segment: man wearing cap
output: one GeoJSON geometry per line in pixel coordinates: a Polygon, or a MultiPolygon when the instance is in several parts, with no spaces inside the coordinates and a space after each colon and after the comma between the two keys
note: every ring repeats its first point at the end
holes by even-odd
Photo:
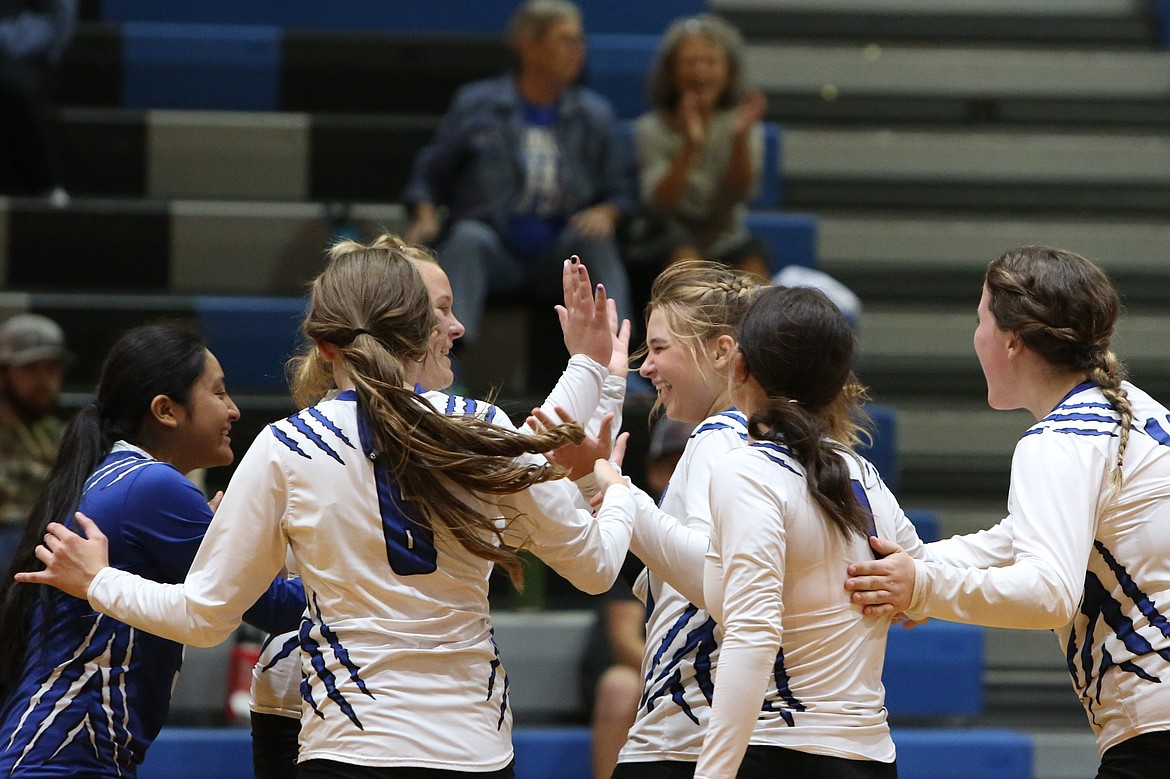
{"type": "Polygon", "coordinates": [[[46,317],[34,314],[19,314],[8,319],[0,329],[0,526],[6,529],[23,526],[41,489],[46,482],[64,431],[64,423],[56,416],[65,370],[72,357],[65,347],[63,332],[57,324],[46,317]]]}

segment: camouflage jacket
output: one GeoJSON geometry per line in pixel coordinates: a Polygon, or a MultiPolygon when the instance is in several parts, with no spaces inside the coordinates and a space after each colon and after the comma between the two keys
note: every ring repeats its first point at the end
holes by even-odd
{"type": "Polygon", "coordinates": [[[65,427],[61,420],[51,414],[28,428],[12,415],[0,414],[0,525],[22,525],[27,519],[36,498],[46,482],[57,452],[65,427]]]}

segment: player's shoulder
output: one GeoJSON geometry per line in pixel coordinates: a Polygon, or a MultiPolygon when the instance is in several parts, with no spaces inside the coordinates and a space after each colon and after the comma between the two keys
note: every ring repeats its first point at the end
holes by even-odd
{"type": "Polygon", "coordinates": [[[343,463],[342,450],[356,450],[360,444],[357,438],[354,422],[357,416],[356,395],[344,393],[297,412],[270,424],[262,434],[267,436],[279,452],[289,452],[305,459],[311,459],[317,455],[323,455],[343,463]]]}

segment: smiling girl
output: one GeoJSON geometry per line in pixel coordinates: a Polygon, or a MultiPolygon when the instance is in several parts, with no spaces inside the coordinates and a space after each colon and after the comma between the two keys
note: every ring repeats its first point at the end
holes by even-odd
{"type": "Polygon", "coordinates": [[[0,690],[5,698],[0,718],[0,775],[16,777],[61,776],[132,777],[167,716],[171,690],[182,660],[183,646],[100,614],[82,600],[48,588],[13,582],[12,573],[37,568],[34,550],[51,522],[63,521],[78,509],[90,515],[108,537],[111,565],[162,582],[183,581],[213,514],[202,492],[184,476],[192,470],[231,464],[230,429],[240,414],[227,392],[221,366],[196,335],[168,326],[146,326],[126,332],[114,345],[103,366],[96,397],[70,424],[47,486],[38,501],[8,576],[0,587],[0,690]]]}
{"type": "MultiPolygon", "coordinates": [[[[715,623],[703,608],[701,557],[706,550],[711,518],[708,492],[726,454],[743,445],[746,435],[745,420],[732,404],[728,389],[729,370],[736,347],[735,332],[740,319],[759,291],[752,277],[717,263],[688,260],[672,265],[656,279],[648,308],[646,357],[639,371],[658,391],[658,402],[668,418],[696,426],[661,498],[661,510],[672,519],[661,524],[642,523],[643,506],[639,504],[639,521],[635,525],[630,549],[648,566],[634,588],[647,605],[646,643],[641,668],[644,687],[636,717],[613,777],[648,779],[690,776],[700,750],[711,701],[711,669],[719,651],[714,634],[715,623]],[[692,555],[671,548],[670,541],[679,536],[692,555]]],[[[638,490],[633,491],[638,501],[653,501],[638,490]]]]}

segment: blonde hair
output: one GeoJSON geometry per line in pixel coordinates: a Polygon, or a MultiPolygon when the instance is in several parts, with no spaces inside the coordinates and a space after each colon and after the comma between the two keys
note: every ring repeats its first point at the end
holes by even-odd
{"type": "Polygon", "coordinates": [[[1133,409],[1122,383],[1126,377],[1126,369],[1111,349],[1111,342],[1120,308],[1120,299],[1112,283],[1102,270],[1084,257],[1070,251],[1041,245],[1028,245],[1006,252],[989,264],[985,277],[991,312],[999,329],[1016,333],[1031,350],[1056,368],[1083,373],[1098,386],[1120,416],[1119,448],[1112,476],[1114,484],[1120,488],[1123,481],[1123,462],[1133,420],[1133,409]]]}
{"type": "MultiPolygon", "coordinates": [[[[685,260],[670,264],[654,281],[645,313],[647,321],[655,310],[661,313],[668,332],[688,349],[694,361],[699,365],[703,347],[713,339],[725,334],[735,338],[739,322],[761,288],[754,276],[719,263],[703,260],[685,260]]],[[[639,358],[645,355],[646,349],[644,345],[633,357],[639,358]]]]}
{"type": "Polygon", "coordinates": [[[416,521],[439,534],[447,533],[470,553],[504,567],[517,585],[522,587],[523,571],[516,553],[502,544],[506,530],[456,496],[459,487],[477,496],[507,495],[564,475],[562,469],[547,462],[527,463],[512,459],[520,455],[545,451],[584,438],[580,425],[563,425],[541,435],[527,435],[497,427],[474,417],[453,417],[436,412],[423,397],[404,387],[408,361],[424,358],[436,321],[427,290],[405,247],[382,239],[369,246],[347,240],[332,247],[328,267],[312,282],[309,309],[301,328],[308,344],[294,361],[293,391],[298,403],[309,406],[334,387],[330,366],[319,356],[316,341],[337,346],[357,393],[360,412],[370,421],[377,458],[375,467],[386,467],[396,480],[403,498],[418,508],[416,521]]]}

